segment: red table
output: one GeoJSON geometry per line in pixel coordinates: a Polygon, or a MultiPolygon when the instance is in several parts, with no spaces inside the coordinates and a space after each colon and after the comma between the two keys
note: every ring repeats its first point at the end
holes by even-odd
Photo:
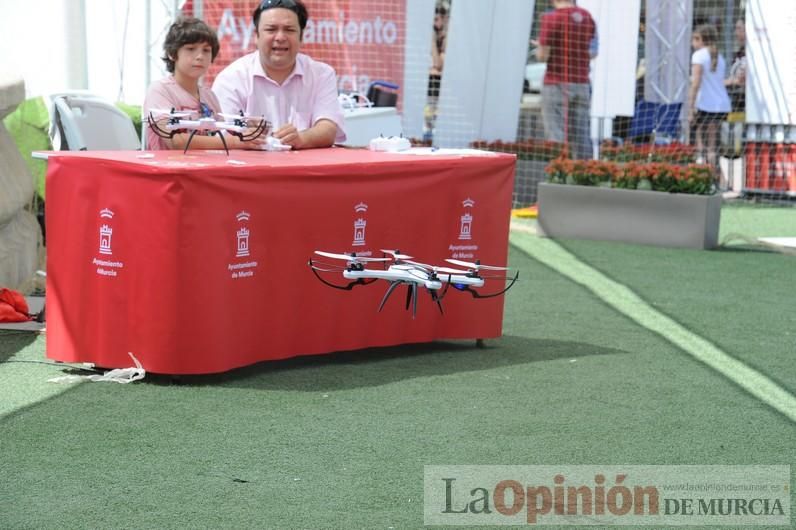
{"type": "MultiPolygon", "coordinates": [[[[507,260],[508,230],[515,158],[509,155],[479,156],[412,156],[333,148],[298,152],[201,152],[187,155],[177,152],[81,152],[50,156],[47,177],[47,357],[66,362],[92,362],[107,368],[132,366],[129,351],[152,373],[193,374],[220,372],[261,361],[337,351],[457,338],[495,338],[502,334],[503,297],[480,300],[452,289],[445,298],[443,316],[421,288],[417,318],[404,309],[403,289],[390,298],[380,314],[376,310],[388,283],[380,282],[345,292],[323,286],[306,265],[315,250],[380,254],[379,248],[400,249],[421,261],[442,264],[443,258],[480,259],[485,263],[503,265],[507,260]]],[[[329,277],[343,284],[342,274],[329,277]]]]}

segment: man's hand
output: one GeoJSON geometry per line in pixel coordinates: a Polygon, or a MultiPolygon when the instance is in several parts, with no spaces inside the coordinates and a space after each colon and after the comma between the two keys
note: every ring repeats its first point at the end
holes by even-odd
{"type": "Polygon", "coordinates": [[[282,144],[291,146],[295,149],[302,149],[304,146],[304,142],[301,134],[293,124],[288,123],[276,130],[273,134],[274,137],[280,140],[282,144]]]}
{"type": "Polygon", "coordinates": [[[293,149],[305,149],[331,146],[334,142],[337,131],[337,126],[333,121],[326,119],[320,119],[311,128],[300,131],[292,124],[285,124],[274,132],[273,136],[281,141],[282,144],[292,146],[293,149]]]}

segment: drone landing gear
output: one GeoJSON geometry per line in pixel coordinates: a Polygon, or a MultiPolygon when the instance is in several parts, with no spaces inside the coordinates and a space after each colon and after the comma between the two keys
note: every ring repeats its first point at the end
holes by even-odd
{"type": "MultiPolygon", "coordinates": [[[[415,319],[417,308],[417,298],[416,294],[417,290],[417,285],[413,283],[407,283],[406,309],[408,310],[411,303],[412,307],[412,318],[415,319]]],[[[406,282],[399,280],[391,282],[380,303],[378,310],[380,313],[387,300],[398,286],[406,282]]]]}
{"type": "MultiPolygon", "coordinates": [[[[223,146],[227,156],[229,156],[229,150],[225,139],[223,134],[219,131],[210,131],[210,135],[212,136],[216,135],[220,137],[223,146]]],[[[195,129],[191,131],[187,142],[184,149],[183,154],[186,154],[192,140],[195,135],[196,135],[199,130],[195,129]]]]}

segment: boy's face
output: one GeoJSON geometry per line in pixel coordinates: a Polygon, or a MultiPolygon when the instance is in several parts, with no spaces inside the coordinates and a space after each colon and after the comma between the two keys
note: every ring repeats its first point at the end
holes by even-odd
{"type": "Polygon", "coordinates": [[[212,46],[206,42],[197,42],[181,46],[175,59],[175,73],[185,76],[198,79],[206,72],[212,62],[212,46]]]}

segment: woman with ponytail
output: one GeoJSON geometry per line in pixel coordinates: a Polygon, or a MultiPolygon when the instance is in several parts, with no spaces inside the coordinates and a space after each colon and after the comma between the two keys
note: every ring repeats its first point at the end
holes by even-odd
{"type": "Polygon", "coordinates": [[[713,166],[717,166],[717,143],[720,124],[725,120],[731,107],[730,100],[724,82],[726,66],[724,59],[718,52],[718,32],[714,25],[702,25],[697,27],[692,36],[692,44],[694,51],[691,61],[691,82],[689,94],[689,123],[696,128],[696,146],[698,155],[702,157],[704,161],[713,166]]]}

